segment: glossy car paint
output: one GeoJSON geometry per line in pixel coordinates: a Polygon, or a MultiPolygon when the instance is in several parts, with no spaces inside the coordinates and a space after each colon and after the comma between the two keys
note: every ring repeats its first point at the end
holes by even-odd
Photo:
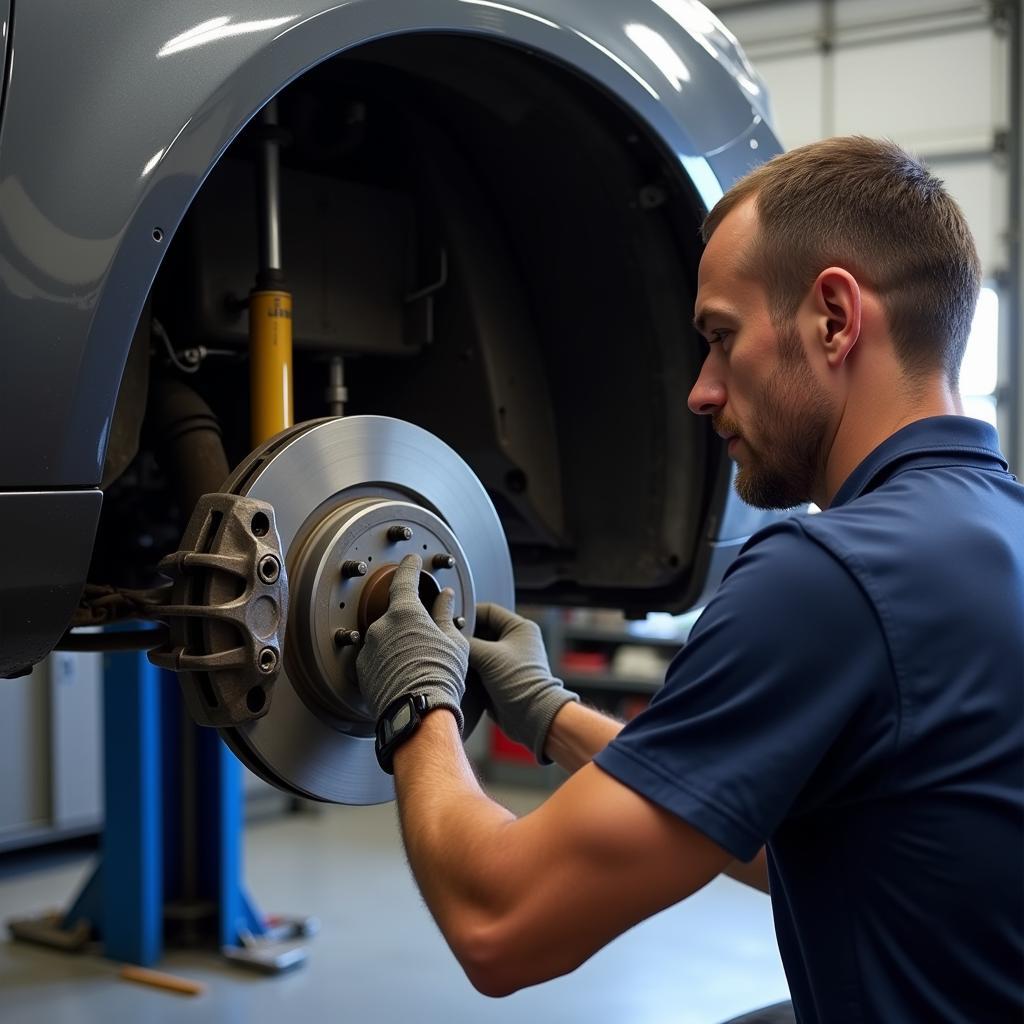
{"type": "Polygon", "coordinates": [[[11,32],[11,15],[10,0],[0,0],[0,111],[2,111],[3,98],[5,93],[8,74],[7,59],[9,51],[9,44],[11,32]]]}

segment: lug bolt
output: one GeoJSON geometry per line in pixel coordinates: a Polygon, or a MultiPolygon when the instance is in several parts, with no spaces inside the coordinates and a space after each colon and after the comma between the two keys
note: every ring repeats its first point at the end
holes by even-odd
{"type": "Polygon", "coordinates": [[[365,561],[355,560],[347,560],[342,563],[341,572],[342,577],[347,579],[366,576],[368,571],[368,565],[365,561]]]}
{"type": "Polygon", "coordinates": [[[272,584],[278,579],[280,572],[280,565],[277,559],[272,555],[267,554],[261,559],[258,565],[258,574],[261,580],[267,584],[272,584]]]}
{"type": "Polygon", "coordinates": [[[388,528],[387,537],[391,543],[397,543],[411,540],[413,535],[412,529],[406,525],[396,524],[388,528]]]}
{"type": "Polygon", "coordinates": [[[455,560],[452,555],[444,553],[435,555],[432,560],[432,565],[434,569],[443,570],[441,569],[452,570],[455,566],[455,560]]]}
{"type": "Polygon", "coordinates": [[[357,630],[338,629],[334,635],[335,642],[339,647],[354,646],[360,643],[361,639],[361,633],[357,630]]]}
{"type": "Polygon", "coordinates": [[[458,630],[464,629],[466,625],[466,620],[464,616],[456,616],[453,621],[455,626],[458,630]]]}
{"type": "Polygon", "coordinates": [[[258,659],[258,667],[260,671],[265,674],[270,674],[275,670],[278,664],[278,654],[273,648],[267,647],[261,650],[258,659]]]}

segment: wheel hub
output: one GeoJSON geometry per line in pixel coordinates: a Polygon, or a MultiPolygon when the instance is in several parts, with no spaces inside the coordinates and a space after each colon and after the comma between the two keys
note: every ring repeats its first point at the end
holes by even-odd
{"type": "Polygon", "coordinates": [[[349,501],[318,520],[304,543],[295,544],[289,554],[288,571],[292,582],[291,607],[286,649],[286,666],[293,685],[325,714],[339,718],[338,726],[347,732],[372,736],[374,721],[358,689],[355,665],[367,629],[387,610],[391,581],[399,561],[407,554],[419,554],[425,563],[420,582],[420,598],[429,610],[444,585],[455,590],[455,612],[467,637],[472,635],[475,613],[473,582],[464,551],[450,528],[434,513],[409,501],[365,498],[349,501]]]}

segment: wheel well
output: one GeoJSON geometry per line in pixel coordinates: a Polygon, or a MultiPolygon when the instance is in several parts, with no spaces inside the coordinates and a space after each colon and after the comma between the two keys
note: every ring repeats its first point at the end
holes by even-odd
{"type": "MultiPolygon", "coordinates": [[[[286,87],[277,98],[284,131],[282,201],[285,272],[295,296],[296,420],[323,416],[331,359],[343,358],[348,412],[394,415],[422,425],[460,452],[483,482],[502,517],[523,595],[542,600],[599,602],[628,607],[674,607],[700,583],[690,580],[713,469],[708,429],[689,415],[684,402],[701,356],[689,322],[699,249],[701,204],[677,161],[648,127],[592,82],[547,59],[509,45],[470,36],[414,35],[379,40],[325,61],[286,87]]],[[[161,266],[140,326],[151,355],[149,376],[186,375],[221,420],[229,461],[238,463],[249,450],[245,299],[256,273],[253,166],[260,128],[254,121],[225,152],[194,201],[161,266]]],[[[139,454],[109,487],[93,573],[118,573],[128,562],[150,565],[180,530],[186,510],[161,511],[161,475],[152,454],[159,441],[143,426],[139,454]]],[[[124,388],[141,387],[137,374],[125,376],[124,388]]]]}

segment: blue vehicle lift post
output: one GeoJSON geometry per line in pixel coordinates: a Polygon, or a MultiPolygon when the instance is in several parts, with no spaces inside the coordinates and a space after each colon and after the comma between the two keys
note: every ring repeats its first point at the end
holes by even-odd
{"type": "Polygon", "coordinates": [[[243,808],[241,766],[214,729],[198,728],[185,714],[176,675],[152,666],[144,652],[106,654],[103,697],[105,822],[99,863],[71,906],[59,919],[10,922],[12,936],[64,949],[83,949],[90,940],[100,940],[106,957],[143,966],[159,963],[165,946],[219,950],[233,961],[271,973],[303,964],[306,950],[293,940],[312,934],[314,921],[299,919],[269,929],[241,884],[243,808]]]}

